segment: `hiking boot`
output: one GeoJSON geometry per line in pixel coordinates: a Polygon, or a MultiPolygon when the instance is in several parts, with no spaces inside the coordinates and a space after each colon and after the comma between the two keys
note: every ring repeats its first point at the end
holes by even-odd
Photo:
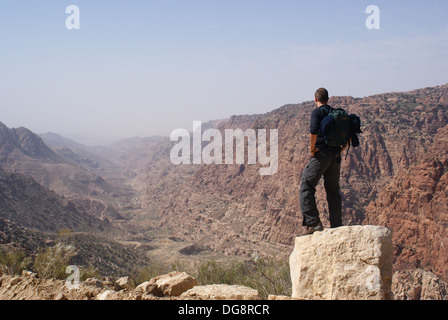
{"type": "Polygon", "coordinates": [[[321,222],[318,223],[318,224],[312,227],[313,226],[307,226],[305,233],[302,235],[311,235],[316,232],[319,232],[324,230],[324,228],[321,222]]]}

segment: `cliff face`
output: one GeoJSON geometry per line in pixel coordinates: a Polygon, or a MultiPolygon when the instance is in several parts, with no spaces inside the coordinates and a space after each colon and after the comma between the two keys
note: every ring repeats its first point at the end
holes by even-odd
{"type": "MultiPolygon", "coordinates": [[[[265,252],[285,245],[290,248],[293,238],[301,232],[302,219],[298,199],[298,193],[302,171],[309,159],[309,119],[314,106],[312,101],[296,105],[288,105],[264,115],[255,116],[233,117],[219,126],[219,130],[240,128],[267,129],[279,129],[278,172],[273,176],[259,176],[259,165],[187,165],[175,166],[170,163],[169,152],[173,144],[160,146],[159,161],[150,163],[147,168],[133,180],[133,185],[142,192],[142,205],[160,213],[163,227],[170,228],[176,236],[208,245],[214,249],[231,254],[246,255],[261,251],[265,252]]],[[[440,130],[448,124],[448,85],[438,87],[421,89],[405,93],[389,93],[364,98],[334,97],[329,103],[334,107],[342,107],[362,117],[361,146],[351,150],[342,166],[341,185],[344,202],[344,223],[349,224],[361,224],[375,217],[380,217],[375,204],[368,205],[376,200],[383,204],[384,217],[388,217],[395,203],[392,198],[386,204],[387,190],[391,193],[406,176],[416,186],[422,183],[415,170],[427,175],[427,169],[433,170],[436,176],[445,170],[444,162],[437,158],[443,150],[443,145],[434,142],[440,130]]],[[[418,222],[432,220],[433,215],[440,215],[447,195],[441,191],[427,204],[428,210],[421,210],[418,222]],[[440,199],[437,206],[433,199],[440,199]]],[[[412,203],[403,200],[401,209],[396,214],[397,224],[391,224],[389,218],[383,218],[381,225],[396,229],[407,221],[407,216],[400,215],[401,211],[412,212],[412,203]]],[[[440,243],[446,233],[446,225],[438,224],[439,228],[433,232],[420,233],[420,237],[432,237],[440,243]]],[[[325,224],[328,216],[322,184],[318,189],[318,205],[325,224]]],[[[429,196],[443,186],[439,183],[435,186],[427,186],[429,196]]],[[[417,188],[414,192],[415,205],[423,206],[417,188]]],[[[418,243],[406,241],[406,246],[415,247],[421,246],[424,241],[419,238],[418,243]]]]}
{"type": "Polygon", "coordinates": [[[366,208],[366,223],[378,223],[389,226],[394,230],[395,256],[395,268],[399,270],[418,267],[431,270],[441,276],[448,277],[448,249],[446,241],[448,236],[448,125],[438,131],[427,151],[415,164],[397,174],[390,183],[380,193],[377,199],[366,208]]]}

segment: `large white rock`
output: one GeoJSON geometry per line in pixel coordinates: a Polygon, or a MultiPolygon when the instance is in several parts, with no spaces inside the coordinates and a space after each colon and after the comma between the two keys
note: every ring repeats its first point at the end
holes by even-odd
{"type": "Polygon", "coordinates": [[[290,262],[292,285],[292,297],[317,300],[383,300],[394,299],[391,290],[393,249],[391,232],[388,228],[373,226],[353,226],[330,229],[307,236],[296,237],[294,250],[290,257],[290,262]]]}

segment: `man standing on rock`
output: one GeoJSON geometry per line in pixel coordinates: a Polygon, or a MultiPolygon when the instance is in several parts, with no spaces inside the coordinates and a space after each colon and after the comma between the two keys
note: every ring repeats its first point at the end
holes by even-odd
{"type": "Polygon", "coordinates": [[[316,187],[323,175],[324,179],[324,184],[328,203],[331,228],[342,227],[342,202],[339,183],[340,177],[341,155],[345,148],[328,146],[325,142],[320,131],[322,121],[333,109],[328,105],[329,97],[328,91],[324,88],[321,88],[316,91],[315,97],[316,109],[314,109],[311,116],[310,135],[310,149],[312,157],[308,164],[304,169],[301,183],[300,198],[300,204],[303,217],[303,226],[306,226],[305,236],[324,229],[320,219],[315,197],[316,187]]]}

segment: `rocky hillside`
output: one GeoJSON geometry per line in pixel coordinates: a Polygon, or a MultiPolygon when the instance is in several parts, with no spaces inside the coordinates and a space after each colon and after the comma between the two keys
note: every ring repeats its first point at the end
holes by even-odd
{"type": "MultiPolygon", "coordinates": [[[[170,163],[169,152],[173,144],[160,144],[157,156],[133,182],[134,187],[141,191],[144,206],[158,212],[162,220],[161,226],[170,229],[177,237],[205,244],[218,251],[246,256],[261,252],[289,252],[293,237],[301,233],[301,217],[298,199],[298,193],[302,170],[309,160],[308,143],[309,118],[314,105],[311,101],[295,105],[287,105],[264,115],[252,116],[235,116],[219,125],[220,130],[235,128],[279,129],[279,169],[275,176],[262,176],[258,174],[259,166],[239,165],[187,165],[175,166],[170,163]]],[[[442,251],[447,230],[444,205],[448,196],[443,188],[446,167],[440,157],[447,147],[435,141],[448,123],[448,85],[402,93],[387,93],[364,98],[334,97],[329,103],[334,107],[342,107],[362,117],[361,147],[351,150],[343,163],[341,183],[344,201],[344,223],[349,224],[369,223],[380,217],[380,224],[392,228],[397,237],[401,237],[405,251],[397,247],[396,253],[397,269],[410,252],[430,252],[424,247],[430,242],[442,251]],[[414,185],[425,188],[427,196],[422,198],[418,188],[411,190],[408,197],[399,191],[414,185]],[[423,231],[408,237],[402,230],[408,224],[423,231]],[[434,225],[430,232],[424,232],[423,225],[434,225]],[[394,199],[398,194],[402,200],[399,205],[394,199]],[[421,182],[422,176],[427,180],[428,186],[421,182]],[[394,219],[387,213],[395,210],[394,219]],[[414,201],[406,201],[413,193],[414,201]],[[403,184],[405,178],[411,182],[403,184]],[[415,212],[419,214],[401,214],[415,212]]],[[[433,257],[428,256],[422,266],[443,276],[447,276],[439,265],[447,265],[444,257],[437,255],[433,257]]],[[[322,184],[318,189],[319,207],[325,223],[328,216],[322,184]]],[[[417,267],[424,260],[420,259],[407,261],[417,267]]]]}
{"type": "Polygon", "coordinates": [[[109,220],[101,220],[93,215],[87,213],[68,200],[63,199],[55,193],[44,188],[31,178],[23,175],[7,172],[0,169],[0,217],[22,227],[32,230],[55,233],[64,228],[76,231],[93,231],[103,230],[111,226],[109,220]]]}
{"type": "Polygon", "coordinates": [[[113,240],[117,237],[123,237],[123,231],[117,228],[107,219],[101,219],[90,213],[76,203],[61,197],[55,193],[43,187],[31,178],[23,175],[0,170],[0,249],[13,250],[23,250],[28,256],[35,256],[41,249],[53,246],[60,230],[70,230],[70,244],[75,248],[76,252],[72,262],[86,268],[90,266],[95,268],[105,275],[113,275],[130,272],[135,268],[142,267],[146,262],[141,251],[132,249],[113,240]]]}
{"type": "Polygon", "coordinates": [[[32,177],[41,185],[65,197],[78,198],[92,198],[92,195],[99,199],[107,199],[114,192],[116,192],[116,187],[104,180],[101,176],[90,171],[79,165],[74,161],[55,152],[47,146],[39,136],[25,128],[10,129],[0,122],[0,168],[7,171],[21,173],[32,177]]]}

